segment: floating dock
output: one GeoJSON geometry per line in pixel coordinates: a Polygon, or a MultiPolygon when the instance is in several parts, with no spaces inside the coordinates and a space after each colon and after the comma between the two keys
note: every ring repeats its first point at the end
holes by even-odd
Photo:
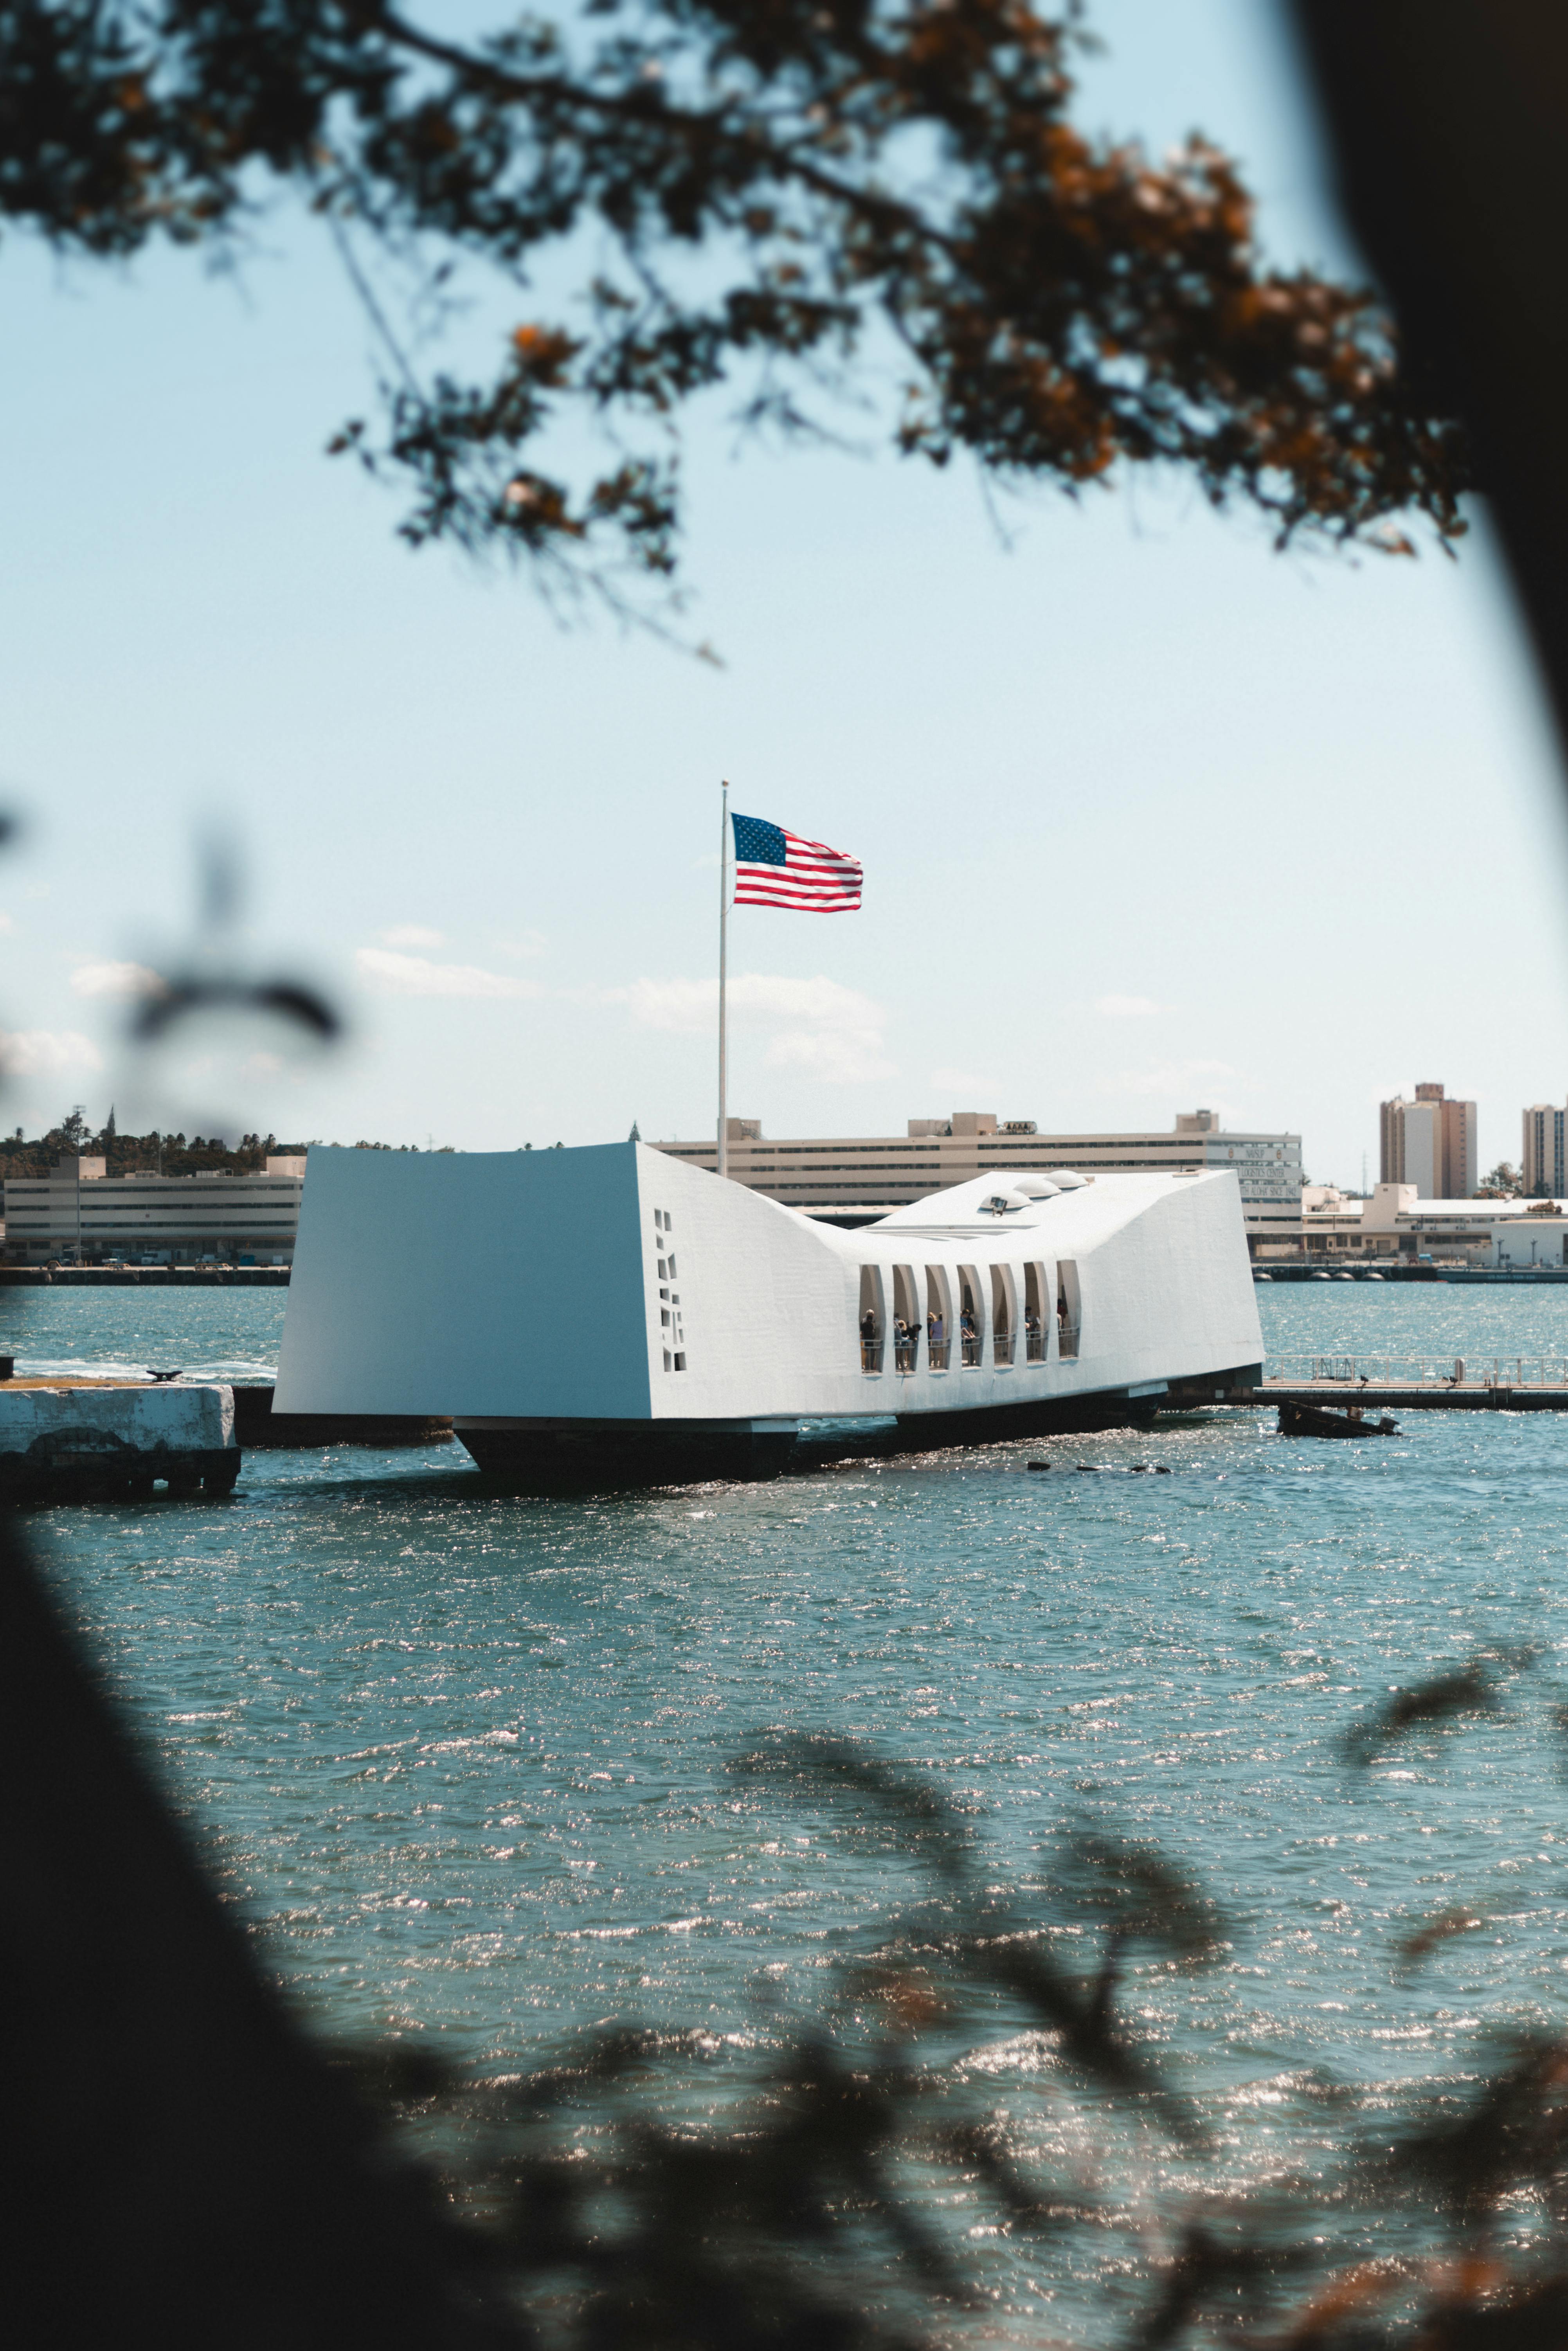
{"type": "Polygon", "coordinates": [[[1299,1380],[1269,1377],[1247,1386],[1223,1386],[1195,1383],[1174,1384],[1157,1405],[1160,1411],[1184,1411],[1220,1405],[1255,1409],[1294,1405],[1343,1410],[1354,1405],[1369,1414],[1416,1410],[1511,1411],[1568,1411],[1568,1382],[1492,1381],[1299,1380]]]}

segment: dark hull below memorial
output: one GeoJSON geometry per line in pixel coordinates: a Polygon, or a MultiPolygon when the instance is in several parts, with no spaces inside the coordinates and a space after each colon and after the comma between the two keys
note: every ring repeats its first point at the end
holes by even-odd
{"type": "Polygon", "coordinates": [[[535,1429],[471,1429],[458,1424],[455,1432],[489,1483],[509,1492],[541,1495],[647,1488],[719,1481],[760,1482],[779,1476],[790,1464],[798,1441],[793,1432],[761,1434],[747,1430],[695,1430],[675,1425],[636,1422],[535,1429]]]}
{"type": "Polygon", "coordinates": [[[273,1385],[255,1383],[234,1384],[236,1441],[245,1448],[309,1449],[348,1445],[384,1449],[449,1443],[453,1436],[451,1418],[443,1416],[349,1414],[279,1414],[273,1411],[273,1385]]]}
{"type": "MultiPolygon", "coordinates": [[[[580,1422],[512,1428],[455,1426],[455,1433],[488,1482],[506,1491],[542,1495],[725,1481],[758,1482],[843,1459],[903,1456],[1151,1424],[1155,1411],[1168,1405],[1166,1394],[1131,1396],[1123,1389],[1068,1398],[946,1413],[891,1416],[875,1425],[770,1431],[668,1422],[580,1422]]],[[[1215,1376],[1230,1394],[1257,1379],[1256,1366],[1215,1376]]]]}

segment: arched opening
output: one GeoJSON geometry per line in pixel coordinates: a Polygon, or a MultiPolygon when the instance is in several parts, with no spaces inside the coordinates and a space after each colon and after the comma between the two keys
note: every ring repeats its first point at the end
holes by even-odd
{"type": "Polygon", "coordinates": [[[878,1374],[882,1371],[885,1322],[882,1270],[875,1266],[862,1266],[860,1275],[859,1327],[862,1368],[863,1373],[878,1374]]]}
{"type": "Polygon", "coordinates": [[[1043,1363],[1047,1358],[1047,1331],[1045,1316],[1045,1266],[1040,1263],[1030,1263],[1024,1269],[1024,1304],[1025,1359],[1027,1363],[1043,1363]]]}
{"type": "Polygon", "coordinates": [[[952,1311],[948,1280],[946,1268],[928,1265],[925,1269],[927,1356],[928,1369],[944,1372],[949,1368],[952,1329],[952,1311]]]}
{"type": "Polygon", "coordinates": [[[958,1270],[960,1364],[965,1368],[978,1367],[981,1362],[984,1338],[983,1294],[977,1269],[961,1266],[958,1270]]]}
{"type": "Polygon", "coordinates": [[[992,1362],[995,1366],[1010,1366],[1012,1363],[1016,1323],[1015,1278],[1011,1267],[993,1265],[990,1269],[992,1348],[992,1362]]]}
{"type": "Polygon", "coordinates": [[[920,1323],[919,1301],[914,1269],[898,1265],[894,1270],[894,1332],[895,1370],[903,1374],[913,1374],[917,1366],[920,1323]]]}
{"type": "Polygon", "coordinates": [[[1064,1259],[1057,1265],[1057,1315],[1060,1356],[1065,1360],[1074,1359],[1079,1355],[1082,1322],[1079,1278],[1075,1262],[1064,1259]]]}

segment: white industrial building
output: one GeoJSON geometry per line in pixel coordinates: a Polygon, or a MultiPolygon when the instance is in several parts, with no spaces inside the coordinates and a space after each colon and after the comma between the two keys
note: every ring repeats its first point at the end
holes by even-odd
{"type": "Polygon", "coordinates": [[[12,1263],[81,1262],[287,1264],[292,1261],[306,1168],[303,1155],[268,1156],[264,1173],[108,1176],[102,1156],[63,1160],[46,1176],[8,1179],[4,1183],[5,1256],[12,1263]]]}
{"type": "Polygon", "coordinates": [[[1568,1265],[1568,1200],[1422,1197],[1414,1184],[1379,1184],[1369,1200],[1349,1196],[1330,1186],[1310,1186],[1303,1192],[1301,1219],[1306,1256],[1312,1259],[1374,1262],[1379,1259],[1455,1263],[1493,1268],[1568,1265]]]}
{"type": "MultiPolygon", "coordinates": [[[[1046,1175],[1062,1167],[1089,1174],[1180,1173],[1227,1168],[1239,1178],[1247,1235],[1251,1245],[1284,1238],[1300,1248],[1302,1167],[1300,1134],[1226,1132],[1216,1112],[1203,1109],[1178,1115],[1172,1129],[1122,1133],[1041,1134],[1033,1121],[999,1121],[995,1113],[971,1112],[909,1121],[905,1136],[767,1140],[758,1120],[728,1121],[727,1172],[731,1180],[776,1200],[831,1217],[859,1213],[864,1220],[995,1171],[1014,1169],[1046,1175]]],[[[695,1166],[715,1168],[717,1144],[711,1139],[662,1143],[654,1146],[695,1166]]]]}

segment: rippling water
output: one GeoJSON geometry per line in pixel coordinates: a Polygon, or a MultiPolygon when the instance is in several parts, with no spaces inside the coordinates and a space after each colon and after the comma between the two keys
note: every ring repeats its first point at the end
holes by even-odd
{"type": "MultiPolygon", "coordinates": [[[[1151,1963],[1131,1972],[1129,2006],[1223,2122],[1225,2175],[1247,2185],[1310,2156],[1320,2124],[1301,2092],[1319,2066],[1366,2089],[1465,2070],[1479,2027],[1561,2018],[1568,1980],[1568,1812],[1552,1718],[1565,1637],[1568,1417],[1412,1413],[1396,1441],[1328,1447],[1279,1440],[1261,1414],[826,1471],[770,1484],[580,1501],[486,1499],[463,1452],[252,1454],[233,1503],[54,1511],[41,1522],[53,1571],[108,1658],[174,1791],[287,1980],[337,2029],[423,2028],[478,2058],[527,2056],[587,2022],[632,2013],[747,2037],[768,2030],[758,1993],[809,2007],[832,1955],[908,1890],[846,1825],[727,1777],[723,1762],[763,1727],[845,1731],[936,1776],[993,1840],[998,1865],[1030,1878],[1062,1816],[1092,1813],[1155,1838],[1206,1882],[1230,1922],[1222,1964],[1188,1982],[1151,1963]],[[1495,1721],[1413,1739],[1365,1775],[1347,1773],[1337,1745],[1345,1723],[1444,1664],[1529,1643],[1543,1651],[1495,1721]],[[1413,1921],[1461,1900],[1486,1918],[1405,1982],[1391,1944],[1413,1921]]],[[[0,1291],[0,1343],[30,1363],[136,1361],[237,1370],[274,1359],[286,1292],[0,1291]]],[[[1259,1291],[1269,1343],[1278,1351],[1568,1353],[1568,1290],[1316,1286],[1259,1291]]],[[[1066,2257],[1009,2281],[994,2316],[1004,2333],[1054,2297],[1053,2330],[1092,2339],[1103,2324],[1066,2257]]],[[[1039,2059],[1013,2050],[993,2059],[1004,2105],[1039,2059]]]]}

